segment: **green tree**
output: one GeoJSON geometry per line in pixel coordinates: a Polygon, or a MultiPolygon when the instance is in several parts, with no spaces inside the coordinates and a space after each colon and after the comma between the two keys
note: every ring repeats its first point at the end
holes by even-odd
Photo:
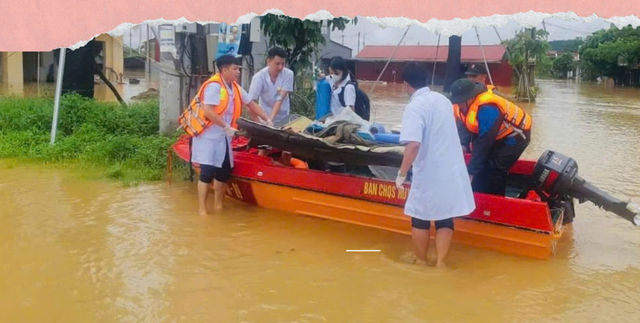
{"type": "Polygon", "coordinates": [[[589,72],[587,76],[590,79],[594,79],[599,76],[603,76],[616,78],[620,78],[627,66],[632,66],[640,63],[640,27],[634,28],[631,26],[627,26],[621,29],[614,27],[597,31],[587,38],[579,50],[584,69],[589,72]]]}
{"type": "Polygon", "coordinates": [[[537,67],[542,67],[549,66],[548,58],[546,54],[550,47],[547,38],[549,34],[544,30],[526,29],[520,32],[512,39],[504,41],[503,44],[507,46],[510,54],[509,59],[510,64],[514,69],[518,78],[516,93],[516,98],[521,99],[535,100],[535,75],[537,67]]]}
{"type": "Polygon", "coordinates": [[[584,41],[582,38],[578,37],[576,39],[562,40],[551,41],[549,42],[551,49],[551,50],[555,51],[564,52],[577,52],[579,49],[581,45],[583,45],[584,41]]]}
{"type": "Polygon", "coordinates": [[[573,55],[570,53],[564,53],[553,61],[553,70],[557,73],[561,74],[562,78],[566,78],[568,72],[571,71],[574,67],[574,62],[573,55]]]}
{"type": "MultiPolygon", "coordinates": [[[[301,70],[311,67],[313,54],[317,52],[320,45],[327,44],[321,30],[325,25],[325,21],[318,21],[304,20],[280,15],[268,14],[261,17],[261,27],[265,35],[269,37],[269,47],[278,46],[284,48],[287,52],[289,57],[287,58],[289,68],[295,72],[301,70]]],[[[357,17],[352,20],[342,18],[335,18],[327,22],[331,30],[344,30],[349,22],[357,24],[357,17]]]]}

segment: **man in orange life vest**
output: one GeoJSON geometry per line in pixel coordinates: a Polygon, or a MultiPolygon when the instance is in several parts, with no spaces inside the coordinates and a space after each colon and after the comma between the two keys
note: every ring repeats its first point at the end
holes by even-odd
{"type": "Polygon", "coordinates": [[[509,169],[515,164],[530,142],[532,122],[531,116],[522,109],[504,98],[495,94],[484,85],[475,83],[468,79],[459,79],[452,84],[450,100],[454,105],[454,113],[462,134],[466,132],[469,136],[461,136],[461,143],[465,151],[471,150],[471,158],[467,168],[473,190],[477,192],[500,195],[505,195],[506,181],[509,169]],[[469,145],[473,140],[471,149],[469,145]]]}
{"type": "Polygon", "coordinates": [[[203,83],[190,105],[178,120],[187,133],[192,136],[192,162],[200,164],[200,175],[198,183],[199,211],[200,215],[207,215],[206,203],[209,187],[214,180],[214,210],[221,210],[227,182],[230,177],[233,166],[233,158],[231,146],[231,139],[237,131],[236,121],[240,116],[244,105],[248,106],[251,112],[258,116],[269,125],[273,125],[272,121],[258,105],[251,100],[247,92],[237,83],[240,73],[240,64],[232,55],[225,55],[218,58],[216,62],[219,72],[203,83]]]}

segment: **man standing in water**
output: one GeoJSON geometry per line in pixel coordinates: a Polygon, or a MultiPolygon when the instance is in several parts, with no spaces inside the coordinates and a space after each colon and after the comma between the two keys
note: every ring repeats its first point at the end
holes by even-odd
{"type": "Polygon", "coordinates": [[[259,100],[260,105],[265,112],[269,115],[270,119],[277,123],[283,120],[289,116],[290,104],[290,99],[288,94],[293,91],[294,81],[294,72],[285,67],[287,53],[283,48],[275,47],[268,51],[267,56],[267,66],[253,76],[249,91],[250,98],[253,100],[259,100]]]}
{"type": "Polygon", "coordinates": [[[404,79],[407,92],[411,97],[403,115],[400,142],[406,144],[403,160],[396,181],[397,188],[401,190],[409,169],[413,166],[412,186],[405,207],[405,214],[412,218],[412,235],[416,259],[416,263],[426,264],[428,247],[430,242],[430,231],[431,221],[435,221],[436,233],[435,241],[437,258],[436,267],[444,267],[444,261],[452,239],[454,226],[453,218],[468,215],[476,208],[458,135],[451,102],[444,95],[431,91],[427,86],[427,72],[420,64],[408,63],[404,70],[404,79]]]}
{"type": "MultiPolygon", "coordinates": [[[[206,118],[212,123],[200,133],[192,139],[192,162],[200,164],[200,175],[198,183],[199,211],[200,215],[208,215],[206,203],[209,187],[213,180],[215,210],[221,210],[223,206],[223,201],[226,188],[226,183],[230,177],[233,166],[233,158],[231,146],[231,138],[236,134],[236,122],[241,114],[243,106],[248,105],[250,111],[272,125],[271,121],[264,111],[251,100],[248,94],[237,82],[240,75],[240,65],[232,55],[224,55],[217,59],[216,64],[220,72],[204,82],[193,101],[189,110],[194,111],[198,109],[193,105],[201,104],[206,118]]],[[[190,118],[183,116],[181,120],[181,124],[187,123],[190,118]]],[[[190,121],[194,124],[198,121],[190,121]]]]}

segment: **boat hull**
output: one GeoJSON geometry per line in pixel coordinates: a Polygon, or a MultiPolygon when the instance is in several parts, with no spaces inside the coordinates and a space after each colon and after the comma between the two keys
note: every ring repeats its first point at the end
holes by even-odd
{"type": "MultiPolygon", "coordinates": [[[[227,190],[227,195],[234,199],[265,208],[295,214],[354,224],[393,232],[407,235],[411,235],[411,227],[410,218],[404,214],[402,207],[367,201],[324,193],[261,182],[234,176],[227,190]]],[[[455,230],[453,236],[453,242],[475,247],[493,250],[509,254],[541,259],[548,259],[553,251],[556,238],[552,233],[530,231],[461,217],[454,219],[455,230]]],[[[431,231],[432,238],[436,235],[433,225],[431,231]]]]}

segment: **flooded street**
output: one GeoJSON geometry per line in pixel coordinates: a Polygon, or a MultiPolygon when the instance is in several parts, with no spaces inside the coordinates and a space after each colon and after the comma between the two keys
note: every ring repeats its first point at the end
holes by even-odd
{"type": "MultiPolygon", "coordinates": [[[[86,181],[65,170],[0,162],[0,322],[310,322],[570,322],[637,322],[640,315],[640,228],[634,228],[627,222],[588,203],[576,205],[577,217],[557,246],[557,254],[547,261],[527,259],[454,244],[448,257],[452,270],[444,272],[403,263],[402,256],[411,251],[410,237],[347,224],[269,211],[230,201],[225,213],[202,218],[197,215],[196,184],[179,180],[128,187],[107,181],[86,181]],[[381,253],[345,253],[346,249],[381,249],[381,253]]],[[[577,159],[581,176],[617,197],[640,199],[640,91],[635,89],[607,89],[599,85],[554,81],[539,81],[541,92],[535,104],[522,104],[534,117],[532,142],[524,156],[536,160],[547,148],[577,159]]],[[[390,125],[398,124],[407,98],[401,86],[377,86],[372,98],[375,120],[390,125]]]]}
{"type": "MultiPolygon", "coordinates": [[[[122,83],[112,82],[115,87],[125,102],[134,102],[132,99],[150,88],[158,89],[159,85],[157,81],[149,82],[145,77],[144,71],[130,71],[122,83]],[[141,81],[137,84],[129,84],[129,78],[135,78],[141,81]]],[[[56,84],[43,82],[39,83],[26,83],[12,84],[0,83],[0,96],[6,96],[13,95],[29,97],[42,96],[54,98],[56,84]]],[[[96,100],[117,102],[117,98],[106,84],[101,81],[94,85],[94,97],[96,100]]]]}

